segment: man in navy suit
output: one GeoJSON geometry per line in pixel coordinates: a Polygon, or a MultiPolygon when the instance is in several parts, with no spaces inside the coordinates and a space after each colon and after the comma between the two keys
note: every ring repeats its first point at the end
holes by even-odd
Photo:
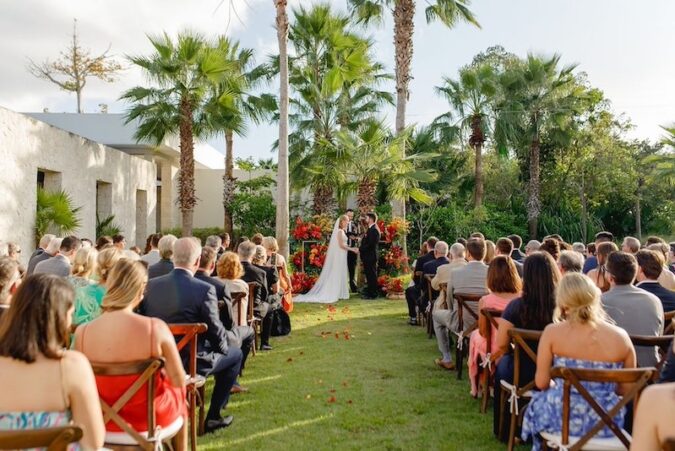
{"type": "Polygon", "coordinates": [[[205,426],[207,433],[229,426],[232,422],[233,416],[221,417],[221,410],[227,405],[231,390],[239,374],[243,356],[241,350],[234,346],[229,346],[226,331],[219,317],[218,302],[215,286],[195,278],[194,274],[198,268],[201,252],[200,243],[193,237],[177,239],[173,247],[173,258],[174,268],[169,274],[149,280],[142,308],[145,315],[159,318],[168,323],[206,323],[208,327],[207,333],[199,335],[197,349],[197,368],[199,373],[205,376],[214,375],[215,384],[205,426]]]}
{"type": "Polygon", "coordinates": [[[423,272],[424,265],[429,262],[435,259],[435,253],[434,249],[438,239],[435,237],[430,237],[426,242],[429,252],[426,254],[417,258],[415,262],[413,277],[414,286],[406,288],[405,295],[409,311],[409,324],[413,325],[417,325],[417,318],[416,307],[418,301],[422,295],[424,284],[424,277],[417,277],[415,274],[419,272],[423,272]]]}
{"type": "Polygon", "coordinates": [[[664,262],[662,256],[654,250],[642,249],[635,254],[638,265],[638,271],[636,279],[638,282],[636,286],[655,295],[662,303],[664,312],[675,311],[675,291],[668,290],[659,283],[658,279],[661,273],[664,269],[664,262]]]}
{"type": "MultiPolygon", "coordinates": [[[[447,243],[443,241],[437,241],[434,247],[434,259],[424,264],[422,268],[424,275],[422,287],[422,295],[419,299],[419,303],[421,311],[426,311],[428,304],[429,297],[428,296],[428,292],[429,286],[426,280],[427,275],[435,276],[439,267],[450,263],[448,256],[449,247],[447,243]]],[[[432,299],[436,299],[439,295],[439,291],[432,291],[432,299]]]]}
{"type": "Polygon", "coordinates": [[[169,234],[162,237],[158,243],[158,248],[161,259],[158,262],[149,266],[148,271],[148,277],[151,279],[165,275],[171,272],[174,268],[174,264],[172,260],[173,252],[173,247],[177,239],[175,236],[169,234]]]}

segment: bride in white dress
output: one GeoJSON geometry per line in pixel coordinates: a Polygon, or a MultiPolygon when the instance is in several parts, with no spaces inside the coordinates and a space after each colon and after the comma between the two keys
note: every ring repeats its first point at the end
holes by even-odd
{"type": "Polygon", "coordinates": [[[347,245],[348,239],[345,231],[350,218],[344,215],[339,217],[335,224],[330,240],[324,265],[317,281],[311,290],[307,293],[303,295],[298,295],[293,298],[294,302],[319,303],[334,303],[341,299],[349,299],[350,293],[349,294],[347,255],[348,252],[353,252],[358,254],[358,248],[351,248],[347,245]]]}

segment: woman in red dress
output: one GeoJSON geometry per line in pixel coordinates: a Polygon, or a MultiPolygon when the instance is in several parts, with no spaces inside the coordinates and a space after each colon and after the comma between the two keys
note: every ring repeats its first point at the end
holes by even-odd
{"type": "MultiPolygon", "coordinates": [[[[165,358],[165,367],[156,374],[155,399],[156,425],[164,430],[178,430],[179,449],[184,450],[186,443],[186,420],[185,373],[174,338],[166,324],[158,319],[141,316],[132,311],[140,304],[147,281],[147,271],[142,263],[123,259],[114,264],[107,282],[107,292],[103,300],[101,316],[87,324],[78,328],[75,335],[75,348],[87,356],[91,363],[121,363],[146,360],[152,358],[165,358]]],[[[120,414],[136,431],[148,431],[146,410],[147,384],[120,410],[120,414]]],[[[139,376],[95,376],[100,397],[112,406],[139,376]]],[[[105,425],[108,435],[123,432],[116,424],[110,421],[105,425]]]]}

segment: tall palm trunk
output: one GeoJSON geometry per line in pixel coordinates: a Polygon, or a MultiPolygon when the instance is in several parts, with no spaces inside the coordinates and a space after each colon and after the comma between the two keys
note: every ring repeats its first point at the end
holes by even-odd
{"type": "Polygon", "coordinates": [[[374,210],[376,203],[376,184],[372,179],[365,177],[358,183],[357,198],[357,202],[360,214],[364,214],[374,210]]]}
{"type": "MultiPolygon", "coordinates": [[[[413,55],[413,41],[415,6],[415,0],[396,0],[393,13],[394,25],[395,63],[397,101],[396,108],[396,119],[395,123],[397,135],[402,133],[406,126],[406,108],[409,95],[410,68],[413,55]]],[[[393,215],[398,217],[405,218],[406,214],[405,200],[392,202],[392,207],[393,215]]],[[[404,236],[401,244],[405,253],[406,251],[406,241],[404,236]]],[[[403,143],[402,152],[405,153],[405,148],[403,143]]]]}
{"type": "Polygon", "coordinates": [[[474,208],[479,208],[482,204],[483,197],[484,193],[482,161],[482,147],[485,141],[485,138],[482,129],[482,117],[479,113],[472,116],[471,123],[472,133],[470,139],[470,145],[474,148],[475,156],[475,181],[474,204],[474,208]]]}
{"type": "Polygon", "coordinates": [[[529,174],[530,176],[528,194],[529,195],[527,208],[528,212],[528,224],[530,239],[537,239],[538,220],[541,208],[540,197],[540,143],[538,133],[532,139],[530,150],[529,174]]]}
{"type": "Polygon", "coordinates": [[[231,130],[227,130],[225,134],[226,147],[225,166],[225,173],[223,177],[223,184],[224,188],[223,195],[224,217],[224,231],[232,236],[233,232],[233,219],[231,206],[233,201],[236,187],[236,179],[233,174],[233,133],[231,130]]]}
{"type": "Polygon", "coordinates": [[[321,184],[314,187],[313,192],[313,211],[315,215],[332,214],[335,206],[334,190],[333,186],[321,184]]]}
{"type": "Polygon", "coordinates": [[[182,237],[192,236],[194,208],[197,202],[195,193],[194,164],[193,112],[193,106],[189,97],[183,96],[180,103],[180,110],[181,114],[179,127],[180,149],[179,192],[179,205],[182,215],[182,237]]]}
{"type": "Polygon", "coordinates": [[[276,236],[279,246],[279,253],[288,259],[289,254],[289,246],[288,242],[290,221],[289,202],[288,133],[289,84],[287,47],[288,31],[287,0],[273,0],[276,11],[276,22],[279,53],[280,81],[279,114],[279,145],[277,180],[276,219],[276,236]]]}

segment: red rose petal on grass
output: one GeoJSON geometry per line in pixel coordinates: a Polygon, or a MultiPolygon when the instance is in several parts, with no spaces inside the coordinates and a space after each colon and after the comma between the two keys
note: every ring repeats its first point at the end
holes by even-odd
{"type": "Polygon", "coordinates": [[[346,402],[349,404],[353,404],[352,400],[351,399],[346,402]]]}
{"type": "Polygon", "coordinates": [[[335,333],[335,338],[338,339],[339,339],[340,336],[339,333],[335,333]]]}
{"type": "Polygon", "coordinates": [[[300,356],[304,355],[304,351],[300,351],[299,355],[302,355],[300,356]]]}
{"type": "Polygon", "coordinates": [[[348,382],[347,381],[343,381],[342,384],[345,388],[346,387],[348,386],[348,382]]]}
{"type": "Polygon", "coordinates": [[[292,356],[291,358],[290,356],[287,360],[287,362],[292,362],[293,360],[292,356]]]}
{"type": "Polygon", "coordinates": [[[330,403],[335,403],[336,401],[336,397],[334,396],[330,396],[332,397],[328,398],[327,402],[330,403]]]}
{"type": "Polygon", "coordinates": [[[336,393],[336,389],[332,389],[328,391],[331,393],[336,393]]]}

